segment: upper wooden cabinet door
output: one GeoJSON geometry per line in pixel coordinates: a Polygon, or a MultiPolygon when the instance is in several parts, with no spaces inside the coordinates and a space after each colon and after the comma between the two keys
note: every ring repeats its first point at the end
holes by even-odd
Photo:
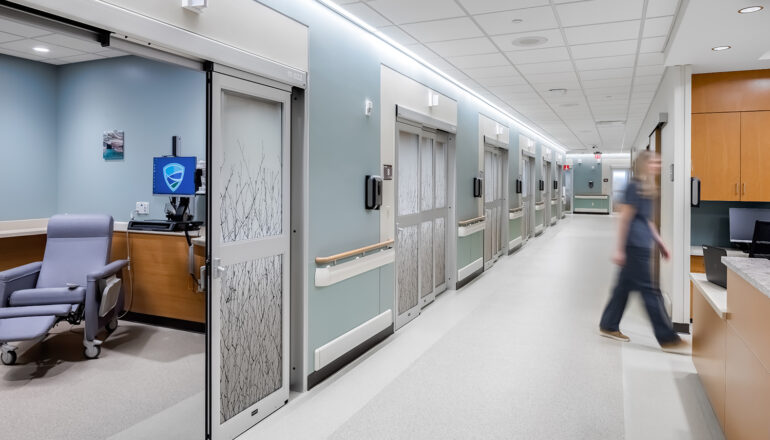
{"type": "Polygon", "coordinates": [[[741,200],[746,201],[770,201],[770,174],[766,174],[767,165],[770,161],[770,112],[764,111],[762,112],[745,112],[741,114],[741,169],[742,191],[741,200]]]}
{"type": "Polygon", "coordinates": [[[692,114],[692,176],[700,178],[701,182],[701,199],[716,201],[735,201],[740,200],[741,156],[741,113],[729,113],[692,114]]]}

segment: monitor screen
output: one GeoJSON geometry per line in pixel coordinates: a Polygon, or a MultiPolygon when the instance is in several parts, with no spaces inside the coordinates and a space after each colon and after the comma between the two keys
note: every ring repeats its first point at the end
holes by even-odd
{"type": "Polygon", "coordinates": [[[752,241],[755,224],[756,220],[766,221],[770,221],[770,209],[746,208],[729,208],[729,220],[730,242],[749,243],[752,241]]]}
{"type": "Polygon", "coordinates": [[[197,163],[196,157],[155,157],[153,160],[153,194],[160,195],[176,195],[181,196],[190,195],[194,195],[196,191],[195,184],[195,175],[197,163]]]}

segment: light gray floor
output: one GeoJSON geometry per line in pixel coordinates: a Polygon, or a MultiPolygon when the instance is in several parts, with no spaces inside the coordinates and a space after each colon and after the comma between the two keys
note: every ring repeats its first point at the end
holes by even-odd
{"type": "Polygon", "coordinates": [[[82,328],[73,328],[67,323],[59,324],[45,341],[24,352],[14,366],[0,366],[0,407],[2,411],[2,439],[104,439],[116,434],[118,438],[142,439],[147,438],[182,439],[203,438],[204,424],[203,400],[205,345],[204,335],[121,321],[118,330],[104,342],[100,359],[86,361],[82,354],[82,328]],[[158,414],[168,415],[159,419],[158,414]]]}
{"type": "Polygon", "coordinates": [[[664,353],[658,348],[639,300],[632,301],[620,327],[633,338],[627,345],[597,336],[598,320],[617,270],[609,262],[616,226],[614,217],[578,215],[567,219],[530,242],[514,255],[502,259],[479,279],[459,291],[446,292],[419,317],[362,358],[306,394],[293,395],[289,404],[243,435],[243,439],[418,439],[723,439],[721,432],[688,356],[664,353]]]}

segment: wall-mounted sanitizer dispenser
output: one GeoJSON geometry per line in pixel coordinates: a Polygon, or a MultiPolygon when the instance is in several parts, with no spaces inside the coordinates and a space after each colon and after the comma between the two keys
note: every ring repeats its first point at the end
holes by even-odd
{"type": "Polygon", "coordinates": [[[589,188],[593,188],[594,186],[594,182],[591,180],[592,181],[588,181],[588,186],[589,188]]]}
{"type": "Polygon", "coordinates": [[[545,189],[545,184],[544,180],[539,180],[539,189],[540,191],[544,191],[545,189]]]}
{"type": "Polygon", "coordinates": [[[517,194],[521,194],[523,189],[522,180],[520,179],[516,179],[516,183],[515,190],[517,194]]]}
{"type": "Polygon", "coordinates": [[[473,180],[473,197],[476,198],[481,198],[483,195],[483,180],[479,178],[474,177],[473,180]]]}
{"type": "Polygon", "coordinates": [[[558,182],[559,181],[555,180],[553,182],[553,189],[556,190],[558,189],[558,182]]]}
{"type": "Polygon", "coordinates": [[[382,203],[382,177],[374,175],[367,175],[365,178],[365,208],[368,210],[379,210],[382,203]]]}

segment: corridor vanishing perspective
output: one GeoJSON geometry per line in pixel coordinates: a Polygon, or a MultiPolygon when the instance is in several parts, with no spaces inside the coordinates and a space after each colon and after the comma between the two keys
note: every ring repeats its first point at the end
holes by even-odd
{"type": "Polygon", "coordinates": [[[509,439],[722,439],[722,433],[695,371],[690,357],[662,352],[657,346],[639,298],[633,296],[621,327],[632,339],[626,345],[597,335],[599,317],[617,270],[609,260],[615,237],[616,218],[603,216],[572,216],[497,265],[462,290],[445,292],[417,319],[318,388],[295,398],[287,407],[245,434],[246,439],[509,439]]]}

